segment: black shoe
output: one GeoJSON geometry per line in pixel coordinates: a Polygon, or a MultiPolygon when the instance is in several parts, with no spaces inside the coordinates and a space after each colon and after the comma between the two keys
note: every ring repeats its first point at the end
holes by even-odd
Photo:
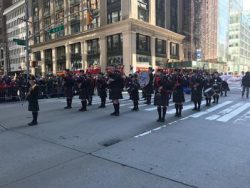
{"type": "Polygon", "coordinates": [[[161,122],[165,122],[165,118],[163,118],[159,121],[161,122]]]}
{"type": "Polygon", "coordinates": [[[97,108],[105,108],[107,106],[103,105],[101,105],[97,108]]]}
{"type": "Polygon", "coordinates": [[[37,125],[37,122],[32,122],[34,121],[31,122],[27,125],[32,126],[37,125]]]}
{"type": "Polygon", "coordinates": [[[156,122],[161,122],[161,118],[160,118],[156,120],[158,121],[156,122]]]}
{"type": "Polygon", "coordinates": [[[77,111],[81,112],[83,111],[83,108],[82,108],[77,111]]]}
{"type": "Polygon", "coordinates": [[[180,115],[177,113],[175,113],[175,117],[178,117],[180,115]]]}
{"type": "Polygon", "coordinates": [[[114,116],[115,116],[116,112],[114,112],[109,115],[114,116]]]}
{"type": "Polygon", "coordinates": [[[197,111],[197,108],[193,108],[192,111],[197,111]]]}
{"type": "Polygon", "coordinates": [[[201,111],[199,107],[197,110],[197,111],[201,111]]]}
{"type": "Polygon", "coordinates": [[[72,107],[68,106],[66,107],[63,108],[65,109],[72,109],[72,107]]]}

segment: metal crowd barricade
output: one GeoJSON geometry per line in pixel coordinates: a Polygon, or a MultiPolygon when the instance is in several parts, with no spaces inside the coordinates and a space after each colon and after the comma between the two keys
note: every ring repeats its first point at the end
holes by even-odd
{"type": "Polygon", "coordinates": [[[0,90],[0,102],[12,101],[16,101],[19,100],[19,94],[18,96],[19,92],[18,93],[19,89],[17,86],[4,86],[6,87],[1,87],[0,90]]]}

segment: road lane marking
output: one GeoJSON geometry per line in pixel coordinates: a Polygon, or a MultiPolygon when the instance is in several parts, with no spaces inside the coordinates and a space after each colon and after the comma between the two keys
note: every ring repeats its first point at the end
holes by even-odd
{"type": "Polygon", "coordinates": [[[222,116],[223,116],[231,112],[237,108],[243,105],[243,103],[239,102],[241,103],[234,104],[236,105],[231,106],[228,108],[218,113],[219,114],[212,115],[206,118],[208,120],[215,120],[221,117],[222,116]]]}
{"type": "Polygon", "coordinates": [[[216,120],[222,122],[226,122],[238,115],[242,112],[249,108],[250,107],[250,103],[247,103],[237,109],[225,115],[218,119],[216,120]]]}
{"type": "Polygon", "coordinates": [[[222,103],[217,105],[216,106],[209,109],[207,109],[207,110],[202,112],[196,113],[190,116],[190,117],[197,118],[209,113],[217,110],[232,103],[234,101],[226,101],[222,103]]]}

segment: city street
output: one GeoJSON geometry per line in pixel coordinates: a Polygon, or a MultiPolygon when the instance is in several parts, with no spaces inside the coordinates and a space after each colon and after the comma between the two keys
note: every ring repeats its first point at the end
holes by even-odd
{"type": "Polygon", "coordinates": [[[193,105],[190,100],[190,95],[186,95],[186,101],[181,119],[174,117],[175,111],[172,101],[168,109],[165,123],[156,123],[157,117],[156,107],[152,105],[146,106],[141,99],[139,107],[140,112],[131,112],[132,104],[126,92],[121,103],[121,115],[117,117],[109,116],[113,111],[113,107],[109,100],[106,109],[99,109],[100,99],[94,95],[93,106],[88,107],[88,112],[78,112],[80,105],[80,100],[75,96],[72,110],[63,110],[66,103],[64,98],[46,99],[40,100],[40,109],[37,126],[30,127],[26,125],[31,121],[31,113],[27,111],[27,103],[6,103],[0,104],[0,188],[7,188],[79,188],[187,188],[191,187],[208,188],[250,188],[250,99],[241,98],[240,82],[230,83],[231,90],[226,97],[221,97],[219,103],[206,108],[203,101],[201,112],[192,112],[193,105]]]}

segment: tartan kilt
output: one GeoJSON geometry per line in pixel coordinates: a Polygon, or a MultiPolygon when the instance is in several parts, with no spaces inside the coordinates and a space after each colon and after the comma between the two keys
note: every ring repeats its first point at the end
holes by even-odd
{"type": "Polygon", "coordinates": [[[119,88],[111,88],[109,91],[109,99],[111,100],[115,100],[122,99],[123,98],[122,94],[122,90],[119,88]]]}
{"type": "Polygon", "coordinates": [[[157,93],[155,96],[155,105],[158,106],[168,106],[169,104],[169,96],[161,93],[157,93]]]}

